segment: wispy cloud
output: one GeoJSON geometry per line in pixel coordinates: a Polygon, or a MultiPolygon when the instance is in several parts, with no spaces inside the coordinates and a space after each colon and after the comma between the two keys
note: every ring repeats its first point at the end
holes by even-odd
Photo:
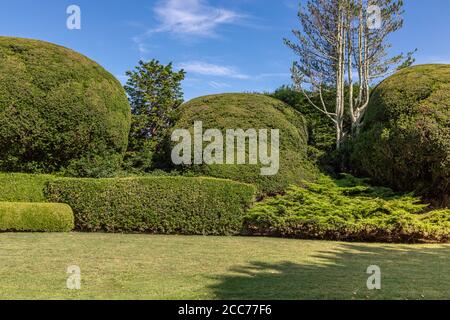
{"type": "MultiPolygon", "coordinates": [[[[147,44],[149,38],[158,33],[169,33],[186,40],[192,40],[198,38],[205,37],[209,38],[218,36],[217,29],[222,25],[242,23],[249,16],[234,11],[210,5],[206,0],[161,0],[152,8],[156,19],[157,25],[132,38],[142,58],[146,57],[150,52],[149,47],[147,44]]],[[[132,26],[142,28],[142,24],[135,22],[128,22],[132,26]]]]}
{"type": "Polygon", "coordinates": [[[232,87],[228,84],[223,82],[215,81],[211,81],[208,83],[212,88],[219,89],[232,87]]]}
{"type": "Polygon", "coordinates": [[[234,24],[244,16],[234,11],[222,8],[214,7],[208,4],[206,0],[165,0],[158,3],[153,9],[160,24],[157,28],[151,30],[150,33],[161,32],[168,32],[179,35],[210,36],[216,35],[216,28],[221,25],[226,24],[234,24]]]}
{"type": "Polygon", "coordinates": [[[141,42],[138,40],[135,41],[135,42],[137,46],[139,52],[142,56],[146,55],[150,53],[150,49],[148,47],[145,43],[141,42]]]}
{"type": "Polygon", "coordinates": [[[240,73],[236,68],[228,66],[224,66],[197,61],[188,62],[179,64],[179,68],[183,69],[188,72],[207,76],[214,76],[225,77],[244,80],[251,78],[248,75],[240,73]]]}

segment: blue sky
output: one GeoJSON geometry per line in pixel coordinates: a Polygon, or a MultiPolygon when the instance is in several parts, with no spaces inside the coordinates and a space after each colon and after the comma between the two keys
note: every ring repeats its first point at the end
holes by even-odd
{"type": "MultiPolygon", "coordinates": [[[[254,91],[271,91],[283,84],[290,84],[289,68],[295,56],[283,44],[283,37],[290,37],[290,30],[299,26],[296,15],[298,0],[93,0],[0,0],[0,34],[45,40],[71,48],[88,56],[98,62],[123,82],[125,71],[133,68],[139,59],[157,59],[164,63],[173,62],[176,68],[185,68],[188,73],[183,85],[186,99],[212,93],[254,91]],[[82,30],[67,30],[66,25],[66,8],[72,4],[78,5],[82,10],[82,30]]],[[[450,0],[406,0],[405,27],[391,38],[394,52],[406,52],[418,47],[417,63],[450,63],[450,0]]]]}

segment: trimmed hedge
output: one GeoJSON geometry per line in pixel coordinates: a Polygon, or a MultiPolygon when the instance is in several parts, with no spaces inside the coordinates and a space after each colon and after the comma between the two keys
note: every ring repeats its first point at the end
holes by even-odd
{"type": "Polygon", "coordinates": [[[71,231],[74,227],[74,218],[72,210],[68,205],[55,203],[28,203],[6,202],[0,202],[0,231],[16,231],[39,232],[66,232],[71,231]]]}
{"type": "Polygon", "coordinates": [[[106,179],[59,179],[49,182],[48,189],[48,197],[50,201],[70,204],[74,212],[76,229],[81,231],[134,232],[168,234],[207,235],[229,235],[238,233],[241,229],[245,210],[250,207],[254,199],[256,190],[253,186],[227,180],[207,178],[161,177],[144,177],[140,178],[106,179]]]}
{"type": "Polygon", "coordinates": [[[55,179],[55,176],[47,175],[38,175],[14,173],[0,173],[0,201],[9,202],[47,202],[47,199],[45,195],[45,191],[47,187],[47,182],[55,179]]]}

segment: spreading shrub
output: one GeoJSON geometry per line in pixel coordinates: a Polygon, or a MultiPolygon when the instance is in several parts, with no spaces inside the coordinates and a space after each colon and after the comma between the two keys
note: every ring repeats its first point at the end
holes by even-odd
{"type": "Polygon", "coordinates": [[[69,49],[41,41],[6,37],[0,37],[0,170],[36,173],[46,173],[62,171],[69,175],[86,176],[100,176],[109,175],[120,166],[127,144],[130,125],[130,108],[124,90],[119,82],[109,73],[95,62],[69,49]]]}
{"type": "Polygon", "coordinates": [[[448,242],[450,238],[450,210],[432,211],[424,213],[427,205],[420,204],[418,199],[408,195],[397,195],[387,188],[370,187],[361,180],[348,176],[344,179],[335,181],[327,177],[322,177],[318,183],[308,183],[306,188],[292,186],[285,195],[267,199],[253,207],[245,217],[244,226],[245,234],[291,237],[295,238],[358,241],[403,242],[414,242],[427,241],[448,242]]]}
{"type": "Polygon", "coordinates": [[[147,177],[143,178],[105,179],[60,179],[49,182],[48,195],[50,201],[68,203],[72,208],[75,215],[76,229],[82,231],[133,232],[168,234],[209,235],[225,235],[234,234],[240,231],[245,210],[252,204],[255,191],[253,186],[226,180],[206,178],[160,177],[147,177]]]}
{"type": "Polygon", "coordinates": [[[431,196],[440,200],[440,205],[449,205],[450,183],[450,65],[423,65],[405,69],[385,80],[377,87],[373,93],[361,133],[351,146],[350,166],[359,174],[370,176],[375,183],[391,186],[397,190],[414,191],[422,195],[431,196]]]}
{"type": "Polygon", "coordinates": [[[74,218],[72,210],[68,205],[51,203],[26,203],[22,202],[18,203],[10,202],[0,202],[0,231],[5,232],[3,231],[50,232],[66,232],[71,231],[74,227],[74,218]]]}
{"type": "MultiPolygon", "coordinates": [[[[193,127],[195,121],[202,121],[204,131],[208,129],[219,129],[225,137],[226,129],[253,129],[257,131],[261,129],[280,129],[280,151],[279,155],[280,165],[278,174],[271,176],[262,176],[260,170],[262,165],[242,165],[234,164],[194,165],[183,168],[194,174],[234,180],[257,185],[261,193],[278,193],[283,191],[291,184],[300,183],[304,180],[313,180],[316,176],[317,170],[307,157],[307,144],[308,136],[304,118],[294,109],[280,101],[264,95],[254,94],[221,94],[197,98],[188,102],[180,107],[178,118],[174,129],[189,129],[193,137],[193,127]]],[[[171,162],[169,154],[166,162],[171,162]]],[[[248,160],[248,145],[246,149],[248,160]]]]}
{"type": "Polygon", "coordinates": [[[0,201],[7,202],[47,202],[45,191],[47,187],[47,182],[56,178],[51,175],[47,175],[12,173],[0,173],[0,201]]]}

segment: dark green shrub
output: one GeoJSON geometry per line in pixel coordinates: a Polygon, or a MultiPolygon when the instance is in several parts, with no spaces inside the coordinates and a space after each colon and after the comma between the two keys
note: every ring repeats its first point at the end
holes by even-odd
{"type": "Polygon", "coordinates": [[[36,173],[49,173],[67,169],[68,174],[85,176],[89,175],[98,176],[109,175],[111,170],[118,168],[127,146],[131,115],[127,98],[121,84],[109,73],[95,62],[69,49],[41,41],[4,37],[0,37],[0,170],[36,173]]]}
{"type": "Polygon", "coordinates": [[[183,103],[183,93],[181,87],[181,83],[185,77],[185,72],[181,70],[174,72],[172,62],[165,66],[156,60],[145,62],[141,60],[133,70],[127,71],[128,80],[124,87],[128,95],[131,107],[132,116],[132,123],[129,138],[128,150],[125,158],[124,169],[133,172],[148,172],[153,170],[159,162],[159,158],[154,158],[155,151],[160,150],[166,145],[168,131],[173,124],[173,120],[174,111],[183,103]]]}
{"type": "Polygon", "coordinates": [[[26,203],[22,202],[18,203],[10,202],[0,202],[0,231],[15,231],[38,232],[66,232],[71,231],[74,227],[74,218],[72,210],[68,205],[51,203],[26,203]]]}
{"type": "Polygon", "coordinates": [[[435,241],[440,242],[448,242],[450,238],[450,210],[434,211],[423,213],[427,205],[418,204],[420,200],[409,195],[397,195],[387,188],[377,188],[368,186],[361,180],[351,177],[341,180],[334,181],[327,177],[322,177],[318,183],[308,183],[306,188],[298,187],[292,187],[285,195],[267,199],[253,207],[245,217],[244,225],[246,234],[291,237],[295,238],[358,241],[403,242],[435,241]]]}
{"type": "Polygon", "coordinates": [[[419,194],[439,199],[439,204],[444,206],[449,204],[450,184],[450,65],[423,65],[405,69],[382,82],[373,93],[361,133],[351,145],[350,167],[358,174],[370,176],[375,183],[391,186],[395,189],[406,191],[415,191],[419,194]]]}
{"type": "Polygon", "coordinates": [[[245,211],[253,202],[255,187],[231,181],[207,178],[157,177],[147,177],[143,178],[107,179],[61,179],[50,182],[48,189],[49,201],[67,203],[73,208],[77,231],[135,232],[170,234],[186,234],[225,235],[238,233],[242,225],[242,219],[245,211]]]}
{"type": "MultiPolygon", "coordinates": [[[[302,114],[306,120],[306,123],[308,131],[308,145],[318,150],[319,158],[324,157],[335,149],[336,132],[332,121],[321,112],[311,105],[306,96],[302,92],[298,91],[291,87],[287,86],[283,86],[274,91],[270,96],[287,104],[302,114]]],[[[320,105],[320,100],[311,93],[311,97],[316,105],[320,105]]],[[[332,99],[332,97],[327,97],[327,104],[331,106],[335,103],[332,99]]]]}
{"type": "Polygon", "coordinates": [[[0,173],[0,201],[7,202],[47,202],[44,190],[45,191],[47,186],[47,182],[55,179],[55,176],[47,175],[38,175],[14,173],[0,173]]]}
{"type": "MultiPolygon", "coordinates": [[[[184,168],[194,174],[234,180],[257,185],[261,193],[278,193],[283,191],[291,184],[300,183],[304,180],[313,180],[317,174],[317,170],[307,157],[307,144],[308,136],[304,118],[297,111],[280,101],[264,95],[256,94],[220,94],[196,98],[181,106],[179,110],[179,117],[174,129],[189,129],[193,135],[194,121],[203,121],[203,130],[212,129],[220,129],[224,136],[227,129],[253,129],[257,130],[264,129],[280,129],[280,152],[279,156],[280,164],[278,174],[271,176],[262,176],[260,170],[262,165],[236,165],[223,164],[189,166],[184,168]]],[[[169,154],[166,161],[171,162],[169,154]]]]}

